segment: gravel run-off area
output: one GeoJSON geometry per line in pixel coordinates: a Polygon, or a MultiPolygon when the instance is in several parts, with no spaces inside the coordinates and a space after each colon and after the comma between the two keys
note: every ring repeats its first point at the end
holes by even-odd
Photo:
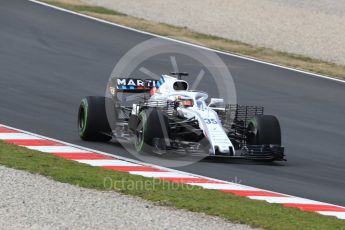
{"type": "Polygon", "coordinates": [[[117,10],[130,15],[149,20],[180,26],[185,26],[196,31],[214,35],[251,44],[287,52],[305,55],[311,57],[340,64],[345,64],[345,1],[333,0],[222,0],[187,0],[183,1],[167,0],[81,0],[84,2],[98,5],[117,10]]]}
{"type": "Polygon", "coordinates": [[[220,218],[208,216],[203,214],[174,209],[169,207],[157,206],[150,202],[134,197],[119,194],[115,192],[105,192],[82,188],[75,186],[54,181],[42,176],[29,173],[0,166],[0,192],[1,196],[0,201],[0,229],[110,229],[224,229],[238,229],[242,230],[253,229],[244,225],[233,224],[220,218]]]}

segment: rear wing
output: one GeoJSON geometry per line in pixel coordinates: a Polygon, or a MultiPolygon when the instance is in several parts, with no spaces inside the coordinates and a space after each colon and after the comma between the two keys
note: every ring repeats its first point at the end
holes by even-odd
{"type": "Polygon", "coordinates": [[[146,79],[126,78],[116,78],[111,81],[111,84],[109,88],[112,94],[115,94],[115,92],[139,93],[148,92],[153,88],[159,87],[162,83],[162,78],[159,80],[146,79]]]}

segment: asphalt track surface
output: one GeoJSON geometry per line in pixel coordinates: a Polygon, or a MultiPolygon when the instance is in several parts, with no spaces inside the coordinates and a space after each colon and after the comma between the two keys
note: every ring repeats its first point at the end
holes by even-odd
{"type": "MultiPolygon", "coordinates": [[[[78,106],[81,98],[86,95],[103,95],[105,87],[113,67],[122,56],[135,45],[152,37],[151,36],[98,22],[22,0],[1,0],[0,5],[0,123],[76,144],[127,157],[133,157],[115,144],[82,142],[78,137],[76,123],[78,106]]],[[[238,102],[242,104],[257,104],[264,105],[267,113],[278,115],[281,123],[283,134],[283,143],[286,147],[288,162],[273,164],[262,164],[246,162],[214,162],[204,161],[177,169],[229,181],[236,181],[247,185],[345,206],[345,152],[344,148],[345,134],[345,83],[315,77],[305,74],[226,55],[220,55],[231,71],[236,85],[238,102]]],[[[158,59],[156,63],[152,62],[152,70],[160,64],[158,59]]]]}

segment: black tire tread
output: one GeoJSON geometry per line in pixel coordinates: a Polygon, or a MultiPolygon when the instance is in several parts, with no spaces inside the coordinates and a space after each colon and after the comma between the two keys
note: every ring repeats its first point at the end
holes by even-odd
{"type": "Polygon", "coordinates": [[[144,129],[144,143],[143,148],[139,151],[144,152],[148,152],[150,151],[152,146],[153,146],[153,139],[156,138],[164,138],[166,133],[170,138],[170,128],[169,121],[167,115],[162,112],[158,110],[153,108],[149,108],[141,112],[141,113],[145,113],[146,117],[146,121],[144,125],[143,123],[144,129]],[[164,125],[166,127],[165,132],[163,129],[164,125]],[[161,118],[163,122],[163,124],[161,124],[161,118]]]}
{"type": "MultiPolygon", "coordinates": [[[[87,118],[85,126],[85,130],[82,131],[78,125],[78,127],[80,136],[82,140],[91,141],[99,141],[106,142],[112,139],[112,135],[107,135],[104,133],[111,133],[111,129],[108,122],[105,105],[107,98],[98,96],[89,96],[84,98],[83,98],[81,103],[79,109],[84,109],[87,114],[87,118]],[[84,105],[86,101],[87,105],[84,105]]],[[[78,124],[80,119],[80,111],[78,117],[78,124]]]]}
{"type": "Polygon", "coordinates": [[[281,145],[281,130],[280,125],[278,120],[275,116],[271,115],[263,115],[259,116],[256,116],[250,121],[248,126],[253,125],[258,133],[255,136],[248,144],[263,145],[273,144],[276,145],[281,145]]]}

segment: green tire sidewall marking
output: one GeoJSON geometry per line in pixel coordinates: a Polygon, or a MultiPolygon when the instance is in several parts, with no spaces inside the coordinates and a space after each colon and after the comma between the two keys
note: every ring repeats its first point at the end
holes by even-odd
{"type": "Polygon", "coordinates": [[[84,121],[83,128],[79,130],[79,134],[82,136],[84,136],[84,131],[85,133],[87,123],[88,115],[88,103],[86,98],[83,98],[81,102],[81,105],[84,109],[84,118],[83,123],[84,121]]]}
{"type": "Polygon", "coordinates": [[[248,123],[247,130],[250,124],[254,125],[253,126],[253,129],[256,130],[257,130],[257,124],[256,119],[252,118],[248,123]]]}
{"type": "Polygon", "coordinates": [[[140,114],[139,112],[139,119],[141,118],[143,124],[142,129],[142,135],[141,140],[139,144],[138,145],[136,141],[135,143],[135,147],[138,152],[142,151],[144,143],[144,139],[146,122],[146,115],[144,111],[143,110],[140,114]]]}
{"type": "Polygon", "coordinates": [[[249,125],[249,124],[253,124],[253,127],[256,128],[257,128],[256,119],[251,119],[248,123],[248,127],[249,125]]]}

